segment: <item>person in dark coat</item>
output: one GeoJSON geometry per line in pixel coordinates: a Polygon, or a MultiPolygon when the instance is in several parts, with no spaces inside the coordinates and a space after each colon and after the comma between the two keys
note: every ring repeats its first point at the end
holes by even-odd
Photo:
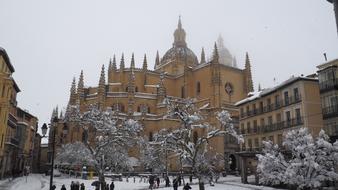
{"type": "Polygon", "coordinates": [[[75,189],[75,185],[74,181],[71,181],[70,190],[75,190],[74,187],[75,189]]]}
{"type": "Polygon", "coordinates": [[[189,183],[185,183],[187,184],[183,187],[183,190],[188,190],[192,189],[189,185],[189,183]]]}
{"type": "Polygon", "coordinates": [[[113,180],[110,185],[110,190],[114,190],[114,186],[115,187],[113,180]]]}
{"type": "Polygon", "coordinates": [[[182,179],[180,175],[178,178],[178,185],[181,186],[182,184],[182,179]]]}
{"type": "Polygon", "coordinates": [[[157,188],[159,188],[160,180],[160,178],[158,176],[156,180],[157,184],[157,188]]]}
{"type": "Polygon", "coordinates": [[[178,189],[178,180],[176,177],[173,181],[173,189],[176,190],[178,189]]]}
{"type": "Polygon", "coordinates": [[[54,184],[52,187],[52,190],[55,190],[56,188],[56,186],[54,184]]]}
{"type": "Polygon", "coordinates": [[[80,188],[80,190],[85,190],[85,188],[84,183],[81,183],[80,188]]]}
{"type": "Polygon", "coordinates": [[[61,190],[66,190],[65,185],[62,185],[61,190]]]}
{"type": "Polygon", "coordinates": [[[170,180],[168,176],[166,176],[165,181],[166,184],[165,187],[169,187],[170,185],[170,180]]]}

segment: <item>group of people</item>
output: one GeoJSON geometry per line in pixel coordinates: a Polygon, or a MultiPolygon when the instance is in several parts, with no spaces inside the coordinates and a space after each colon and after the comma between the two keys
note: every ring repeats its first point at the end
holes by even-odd
{"type": "Polygon", "coordinates": [[[149,189],[158,188],[159,188],[160,182],[160,178],[152,175],[150,176],[149,177],[149,185],[150,183],[149,189]]]}
{"type": "MultiPolygon", "coordinates": [[[[182,181],[181,176],[178,177],[173,180],[173,189],[176,190],[178,189],[179,188],[177,187],[182,185],[182,181]]],[[[183,188],[183,190],[190,190],[191,188],[189,184],[190,183],[186,183],[183,188]]]]}
{"type": "MultiPolygon", "coordinates": [[[[70,186],[70,190],[85,190],[85,186],[84,183],[79,184],[79,182],[76,182],[72,181],[70,186]]],[[[106,190],[114,190],[115,186],[113,181],[112,180],[111,184],[107,184],[106,186],[106,190]]],[[[65,186],[66,185],[62,185],[61,190],[67,190],[65,186]]],[[[100,189],[99,185],[95,187],[95,190],[99,190],[100,189]]],[[[52,189],[54,190],[57,188],[55,187],[57,186],[53,185],[52,189]]]]}
{"type": "MultiPolygon", "coordinates": [[[[159,188],[160,182],[160,178],[152,175],[153,176],[149,176],[149,185],[150,183],[149,189],[158,188],[159,188]]],[[[182,185],[182,180],[181,176],[179,176],[173,180],[173,189],[176,190],[178,189],[179,188],[177,187],[182,185]]],[[[165,187],[170,187],[170,180],[168,176],[167,176],[163,179],[165,179],[165,187]]],[[[190,183],[186,183],[183,188],[183,190],[187,190],[191,189],[191,188],[189,184],[190,183]]]]}

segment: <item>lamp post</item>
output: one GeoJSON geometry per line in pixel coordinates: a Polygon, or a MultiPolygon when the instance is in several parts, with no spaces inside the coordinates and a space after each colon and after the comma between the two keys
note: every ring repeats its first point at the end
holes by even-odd
{"type": "MultiPolygon", "coordinates": [[[[51,165],[50,182],[50,188],[48,189],[53,190],[52,188],[53,184],[53,179],[54,163],[55,146],[55,140],[56,130],[58,119],[57,117],[54,117],[52,123],[53,128],[52,131],[53,135],[52,133],[52,140],[51,138],[52,142],[51,141],[52,145],[52,150],[51,161],[51,165]]],[[[42,127],[42,131],[43,137],[46,137],[47,129],[47,125],[44,123],[42,127]]]]}

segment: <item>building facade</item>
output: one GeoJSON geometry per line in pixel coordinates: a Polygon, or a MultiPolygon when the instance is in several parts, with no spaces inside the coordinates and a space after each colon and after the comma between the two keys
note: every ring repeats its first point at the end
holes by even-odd
{"type": "MultiPolygon", "coordinates": [[[[180,100],[186,98],[194,98],[196,105],[202,105],[209,104],[205,111],[208,116],[209,123],[213,125],[219,125],[215,117],[214,113],[222,109],[228,110],[234,118],[238,117],[238,108],[234,107],[234,103],[246,97],[247,93],[253,91],[253,85],[251,73],[249,56],[246,55],[245,69],[239,69],[235,67],[219,63],[219,54],[215,44],[213,56],[207,61],[203,48],[199,60],[194,52],[188,48],[185,38],[186,34],[179,19],[177,28],[174,33],[174,40],[173,45],[161,59],[157,51],[154,70],[148,70],[148,62],[145,55],[143,61],[142,68],[135,68],[136,61],[132,55],[129,68],[125,68],[125,61],[123,53],[118,68],[115,56],[110,61],[107,74],[103,65],[100,76],[98,86],[94,87],[85,87],[84,79],[84,75],[82,71],[77,86],[74,78],[71,87],[70,94],[69,105],[79,105],[81,111],[85,111],[89,105],[97,105],[102,109],[111,108],[120,112],[122,116],[132,118],[141,122],[144,126],[143,135],[152,141],[152,136],[160,130],[164,128],[174,128],[179,127],[179,121],[171,119],[163,119],[163,115],[167,112],[166,108],[162,103],[164,98],[171,98],[176,100],[180,100]]],[[[69,123],[65,123],[61,120],[58,124],[56,137],[58,145],[76,141],[81,141],[83,136],[81,129],[73,126],[69,123]]],[[[226,151],[227,155],[235,152],[238,146],[234,145],[234,140],[228,137],[224,138],[220,137],[212,141],[213,150],[223,155],[226,151]]],[[[177,169],[172,163],[168,169],[173,170],[177,169]]],[[[197,132],[199,136],[204,135],[202,130],[197,132]]]]}
{"type": "Polygon", "coordinates": [[[256,154],[260,152],[263,146],[262,142],[269,140],[282,147],[283,138],[283,134],[288,131],[302,127],[306,127],[312,135],[316,136],[322,128],[323,124],[318,79],[311,77],[291,77],[291,78],[272,88],[264,89],[261,91],[251,94],[251,96],[236,103],[236,105],[240,110],[240,130],[244,137],[245,141],[240,148],[241,150],[241,164],[246,167],[242,167],[242,174],[246,173],[255,172],[257,164],[256,158],[256,154]]]}
{"type": "Polygon", "coordinates": [[[317,67],[319,69],[318,72],[319,82],[321,101],[323,116],[324,124],[324,128],[326,132],[330,137],[331,141],[334,142],[338,139],[338,59],[336,59],[323,64],[322,64],[317,67]]]}
{"type": "Polygon", "coordinates": [[[32,168],[34,143],[34,140],[37,129],[38,121],[37,117],[34,116],[17,106],[17,102],[16,100],[17,94],[21,91],[11,75],[14,71],[14,69],[5,50],[0,47],[0,66],[1,70],[0,91],[1,98],[0,99],[1,103],[0,110],[0,138],[1,142],[0,147],[0,177],[19,176],[23,171],[24,167],[32,168]]]}

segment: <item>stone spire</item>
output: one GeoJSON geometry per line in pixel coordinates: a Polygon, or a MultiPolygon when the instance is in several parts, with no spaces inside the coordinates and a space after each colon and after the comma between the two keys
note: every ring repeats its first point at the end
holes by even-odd
{"type": "Polygon", "coordinates": [[[134,53],[132,53],[132,55],[130,67],[131,69],[135,69],[135,64],[134,57],[134,53]]]}
{"type": "Polygon", "coordinates": [[[216,41],[214,45],[213,56],[213,63],[218,63],[219,57],[217,46],[216,41]]]}
{"type": "Polygon", "coordinates": [[[262,90],[261,85],[259,82],[258,87],[258,91],[261,91],[262,90]]]}
{"type": "Polygon", "coordinates": [[[106,89],[105,88],[105,72],[104,65],[102,65],[102,66],[99,82],[97,93],[97,96],[99,109],[103,110],[104,108],[104,107],[105,93],[106,89]]]}
{"type": "Polygon", "coordinates": [[[115,76],[114,72],[115,73],[117,69],[116,68],[116,63],[115,54],[113,57],[113,60],[110,58],[108,70],[108,74],[107,79],[108,77],[108,83],[112,82],[114,81],[113,77],[115,76]]]}
{"type": "Polygon", "coordinates": [[[124,55],[122,52],[122,55],[120,63],[120,71],[123,72],[125,67],[124,59],[124,55]]]}
{"type": "Polygon", "coordinates": [[[237,60],[235,56],[234,56],[233,60],[233,64],[231,65],[235,68],[238,68],[237,64],[237,60]]]}
{"type": "Polygon", "coordinates": [[[81,69],[81,71],[78,83],[77,92],[78,99],[79,103],[84,99],[84,79],[83,72],[81,69]]]}
{"type": "Polygon", "coordinates": [[[144,55],[143,66],[142,67],[143,71],[147,71],[147,61],[146,54],[144,55]]]}
{"type": "Polygon", "coordinates": [[[181,17],[179,17],[178,26],[179,27],[175,30],[174,35],[174,41],[173,46],[176,47],[186,47],[187,45],[185,40],[186,34],[183,28],[182,29],[181,17]]]}
{"type": "Polygon", "coordinates": [[[160,62],[159,53],[157,50],[155,61],[155,69],[156,69],[158,65],[159,67],[160,62]]]}
{"type": "Polygon", "coordinates": [[[200,62],[201,64],[206,63],[205,56],[204,48],[202,46],[201,58],[200,62]]]}
{"type": "Polygon", "coordinates": [[[117,70],[116,60],[115,53],[113,56],[112,66],[112,70],[115,71],[117,70]]]}
{"type": "Polygon", "coordinates": [[[160,74],[160,80],[158,84],[158,89],[157,93],[158,99],[159,102],[157,103],[162,103],[164,99],[166,96],[166,89],[164,85],[165,72],[164,74],[163,70],[160,74]]]}
{"type": "Polygon", "coordinates": [[[76,101],[76,81],[74,76],[71,86],[70,91],[70,95],[69,104],[71,105],[75,105],[76,101]]]}
{"type": "Polygon", "coordinates": [[[249,57],[248,52],[246,52],[245,69],[244,68],[245,80],[245,89],[247,93],[254,91],[253,84],[252,76],[251,71],[251,66],[249,57]]]}

